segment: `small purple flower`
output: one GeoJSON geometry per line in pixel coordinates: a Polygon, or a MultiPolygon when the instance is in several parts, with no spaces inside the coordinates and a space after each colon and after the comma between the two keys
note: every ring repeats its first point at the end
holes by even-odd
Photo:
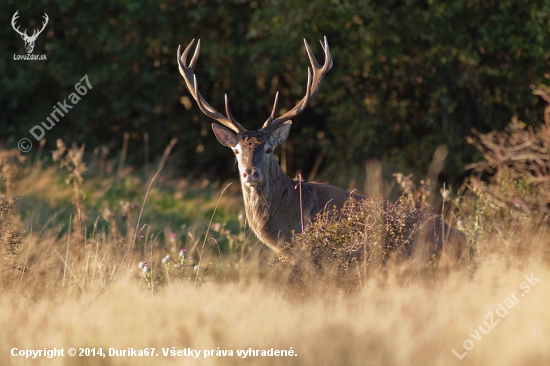
{"type": "Polygon", "coordinates": [[[513,203],[516,208],[521,208],[523,203],[523,201],[519,199],[516,199],[513,203]]]}
{"type": "Polygon", "coordinates": [[[183,249],[185,248],[181,249],[180,248],[179,256],[184,259],[188,258],[187,257],[187,249],[183,249]]]}
{"type": "Polygon", "coordinates": [[[143,273],[148,273],[152,270],[149,267],[147,262],[144,262],[143,267],[142,269],[143,273]]]}
{"type": "Polygon", "coordinates": [[[176,242],[176,235],[175,233],[171,233],[170,236],[170,242],[173,244],[177,243],[176,242]]]}

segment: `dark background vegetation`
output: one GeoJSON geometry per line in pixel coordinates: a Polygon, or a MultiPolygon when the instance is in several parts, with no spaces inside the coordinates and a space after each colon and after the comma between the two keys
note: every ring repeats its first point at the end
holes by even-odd
{"type": "Polygon", "coordinates": [[[364,162],[377,157],[390,166],[425,172],[435,148],[443,142],[451,148],[443,176],[451,182],[465,175],[464,165],[476,160],[476,151],[464,141],[473,127],[481,132],[503,128],[514,114],[529,124],[541,116],[544,103],[530,93],[530,85],[541,84],[548,69],[550,2],[542,0],[364,1],[275,0],[89,1],[3,1],[0,31],[0,142],[14,148],[22,137],[33,139],[35,153],[38,145],[27,131],[47,118],[56,103],[67,98],[78,81],[87,73],[93,88],[46,136],[46,150],[54,150],[56,138],[86,144],[87,151],[106,144],[115,159],[120,152],[124,132],[130,132],[129,161],[137,167],[145,162],[144,132],[149,134],[150,160],[159,155],[173,136],[179,139],[172,155],[182,175],[227,179],[235,176],[231,154],[216,141],[210,128],[211,120],[202,115],[190,97],[176,66],[177,45],[185,46],[194,38],[201,38],[201,55],[196,71],[202,95],[219,110],[223,110],[223,95],[227,92],[234,117],[249,130],[259,128],[269,114],[276,90],[281,91],[280,108],[291,108],[305,93],[307,60],[301,38],[307,38],[319,60],[323,57],[317,40],[327,36],[335,64],[307,111],[294,120],[289,146],[288,174],[302,171],[306,177],[320,154],[325,151],[317,178],[344,185],[353,178],[364,178],[364,162]],[[13,54],[24,54],[23,42],[10,25],[11,18],[18,9],[21,29],[39,28],[44,11],[51,18],[44,32],[37,39],[34,54],[47,54],[48,61],[13,61],[13,54]]]}

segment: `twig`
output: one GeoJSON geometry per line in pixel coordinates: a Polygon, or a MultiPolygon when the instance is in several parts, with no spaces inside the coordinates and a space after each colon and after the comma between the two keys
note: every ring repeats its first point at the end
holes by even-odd
{"type": "Polygon", "coordinates": [[[21,288],[23,278],[24,274],[26,271],[27,267],[27,263],[31,245],[32,243],[32,223],[31,223],[29,240],[29,244],[27,253],[24,266],[23,265],[22,273],[21,277],[18,291],[18,295],[19,295],[21,288]]]}
{"type": "Polygon", "coordinates": [[[140,211],[136,225],[136,227],[134,237],[132,241],[132,245],[129,245],[127,250],[122,260],[122,264],[123,264],[130,250],[135,246],[136,238],[137,238],[140,221],[144,208],[146,202],[149,194],[149,192],[155,179],[159,174],[162,169],[162,166],[161,168],[157,170],[157,171],[152,178],[146,192],[140,211]]]}
{"type": "Polygon", "coordinates": [[[301,174],[298,174],[298,178],[299,182],[295,187],[295,189],[299,189],[299,194],[300,214],[301,232],[303,235],[304,230],[303,217],[303,213],[302,194],[302,179],[301,174]]]}
{"type": "Polygon", "coordinates": [[[324,157],[328,149],[324,148],[322,150],[317,156],[311,171],[308,177],[308,181],[311,182],[313,181],[319,168],[324,157]]]}
{"type": "Polygon", "coordinates": [[[122,174],[123,170],[128,147],[129,133],[125,131],[124,135],[123,146],[119,163],[117,174],[117,178],[120,178],[122,174]]]}
{"type": "Polygon", "coordinates": [[[207,239],[211,225],[213,221],[214,216],[216,212],[222,197],[227,188],[232,184],[230,182],[222,191],[212,214],[209,224],[206,231],[203,243],[199,257],[199,261],[197,267],[197,271],[194,283],[194,288],[195,288],[197,281],[199,275],[201,262],[204,249],[207,239]]]}
{"type": "Polygon", "coordinates": [[[65,284],[65,279],[68,256],[70,241],[71,226],[72,220],[72,215],[71,213],[70,218],[68,232],[68,236],[66,254],[65,259],[64,264],[65,262],[64,268],[62,286],[66,285],[65,284]]]}
{"type": "Polygon", "coordinates": [[[147,176],[149,173],[149,136],[147,132],[143,134],[144,140],[144,148],[145,170],[147,176]]]}
{"type": "Polygon", "coordinates": [[[220,261],[220,265],[222,270],[222,274],[224,278],[224,282],[226,282],[225,273],[223,268],[223,264],[221,251],[218,243],[216,239],[214,238],[212,238],[208,239],[211,240],[215,242],[218,249],[220,261]]]}

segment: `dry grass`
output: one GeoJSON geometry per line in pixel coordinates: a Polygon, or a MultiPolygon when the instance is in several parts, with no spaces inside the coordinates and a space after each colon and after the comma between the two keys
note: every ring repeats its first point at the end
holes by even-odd
{"type": "Polygon", "coordinates": [[[165,287],[156,296],[129,275],[123,276],[110,286],[88,291],[81,296],[66,295],[66,289],[55,289],[56,294],[37,301],[12,295],[0,298],[0,315],[3,331],[0,340],[0,351],[4,357],[3,364],[64,365],[108,365],[171,364],[208,365],[221,364],[371,365],[449,365],[453,364],[482,365],[547,365],[549,357],[550,323],[546,304],[550,294],[550,272],[547,265],[533,258],[512,266],[507,258],[495,256],[487,259],[473,274],[457,272],[443,279],[431,281],[404,280],[391,276],[369,280],[360,291],[350,296],[327,285],[326,290],[299,301],[293,298],[292,293],[256,280],[247,285],[211,282],[194,289],[192,282],[184,282],[165,287]],[[45,359],[26,361],[8,356],[12,347],[23,349],[98,347],[120,349],[154,347],[159,356],[154,358],[94,357],[45,359]],[[294,349],[298,357],[252,357],[245,360],[236,356],[232,357],[187,358],[162,356],[162,348],[212,350],[269,349],[294,349]],[[463,343],[485,321],[485,315],[515,291],[520,302],[486,335],[480,332],[481,341],[473,340],[474,347],[460,362],[450,349],[464,353],[463,343]],[[523,276],[531,273],[541,281],[523,297],[519,296],[523,276]]]}

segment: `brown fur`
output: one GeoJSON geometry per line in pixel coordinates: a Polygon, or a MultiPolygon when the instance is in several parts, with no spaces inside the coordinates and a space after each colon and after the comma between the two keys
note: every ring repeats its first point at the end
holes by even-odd
{"type": "Polygon", "coordinates": [[[246,212],[250,226],[261,241],[277,252],[281,249],[285,242],[290,242],[293,233],[302,233],[301,222],[306,226],[312,221],[317,213],[326,208],[330,208],[334,206],[339,209],[350,196],[350,193],[330,185],[304,182],[293,180],[286,176],[272,156],[269,164],[270,170],[265,176],[265,182],[259,187],[248,187],[243,182],[242,186],[246,212]],[[302,198],[302,211],[300,211],[300,187],[302,198]]]}

